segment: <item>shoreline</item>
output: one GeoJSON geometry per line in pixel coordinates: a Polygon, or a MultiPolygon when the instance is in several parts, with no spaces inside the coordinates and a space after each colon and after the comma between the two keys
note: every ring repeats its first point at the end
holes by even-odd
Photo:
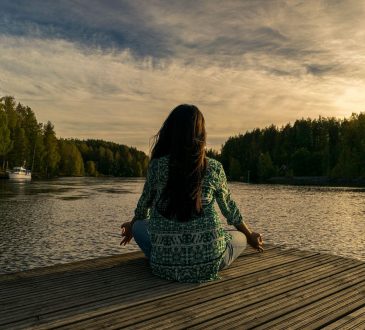
{"type": "Polygon", "coordinates": [[[299,176],[297,177],[273,177],[267,180],[265,183],[272,184],[296,185],[299,186],[318,186],[341,187],[365,187],[365,179],[363,178],[350,179],[342,178],[332,178],[324,176],[317,176],[301,177],[299,176]]]}
{"type": "MultiPolygon", "coordinates": [[[[247,183],[246,181],[236,180],[228,180],[228,182],[234,182],[251,184],[258,185],[266,184],[267,185],[277,185],[300,186],[313,186],[336,187],[354,187],[365,188],[365,178],[356,178],[352,179],[340,178],[332,178],[324,176],[310,176],[306,177],[302,176],[286,177],[273,177],[266,180],[262,182],[253,182],[247,183]]],[[[108,178],[132,178],[145,179],[145,177],[132,177],[120,176],[116,177],[103,175],[105,176],[59,176],[51,178],[44,178],[36,176],[31,180],[39,181],[56,179],[63,178],[101,178],[99,179],[108,178]]],[[[7,174],[3,172],[0,172],[0,180],[7,180],[9,179],[7,174]]]]}
{"type": "Polygon", "coordinates": [[[324,176],[307,176],[287,177],[283,176],[281,177],[272,177],[264,181],[258,182],[249,182],[241,180],[232,180],[228,179],[228,183],[229,182],[243,183],[251,185],[275,185],[298,186],[303,186],[342,187],[347,187],[352,188],[354,187],[365,188],[365,178],[356,178],[352,179],[340,178],[332,178],[324,176]]]}

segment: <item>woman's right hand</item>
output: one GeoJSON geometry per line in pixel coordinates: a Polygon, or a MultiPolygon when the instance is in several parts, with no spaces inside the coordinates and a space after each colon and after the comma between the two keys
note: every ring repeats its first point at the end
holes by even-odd
{"type": "Polygon", "coordinates": [[[121,231],[122,240],[120,244],[120,245],[124,245],[124,246],[130,242],[133,237],[132,228],[132,223],[130,222],[126,222],[121,225],[121,231]]]}
{"type": "Polygon", "coordinates": [[[264,251],[263,246],[263,239],[261,233],[251,232],[249,236],[247,237],[247,241],[250,246],[259,252],[263,252],[264,251]]]}

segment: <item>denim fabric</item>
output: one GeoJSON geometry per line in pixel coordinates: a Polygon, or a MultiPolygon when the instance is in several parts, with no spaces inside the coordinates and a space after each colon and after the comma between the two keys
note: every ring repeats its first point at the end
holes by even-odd
{"type": "Polygon", "coordinates": [[[146,220],[138,220],[133,223],[132,230],[133,236],[137,244],[143,252],[148,259],[150,258],[151,250],[151,244],[150,235],[148,231],[148,221],[146,220]]]}
{"type": "Polygon", "coordinates": [[[232,237],[231,241],[227,243],[227,247],[223,255],[223,258],[221,262],[220,269],[220,270],[228,268],[232,263],[235,259],[237,259],[240,255],[245,249],[247,245],[247,241],[246,236],[242,233],[236,230],[229,230],[229,235],[230,233],[232,237]]]}

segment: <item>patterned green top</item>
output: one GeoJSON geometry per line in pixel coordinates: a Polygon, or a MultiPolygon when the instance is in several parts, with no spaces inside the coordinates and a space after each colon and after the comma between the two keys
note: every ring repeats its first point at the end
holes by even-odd
{"type": "Polygon", "coordinates": [[[148,170],[143,192],[138,202],[135,212],[134,220],[143,219],[148,219],[152,247],[150,259],[150,263],[153,273],[166,279],[184,282],[203,282],[218,279],[218,272],[221,261],[227,242],[232,238],[224,229],[214,206],[215,199],[222,213],[227,219],[228,224],[235,225],[242,222],[242,217],[228,190],[225,172],[221,163],[208,157],[207,169],[203,179],[202,197],[203,211],[200,216],[195,216],[188,222],[181,222],[164,218],[157,210],[155,205],[168,179],[169,155],[151,161],[148,170]]]}

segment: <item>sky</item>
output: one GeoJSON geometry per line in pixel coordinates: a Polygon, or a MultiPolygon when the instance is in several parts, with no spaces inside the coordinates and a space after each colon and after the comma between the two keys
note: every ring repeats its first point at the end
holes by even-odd
{"type": "Polygon", "coordinates": [[[148,153],[150,139],[159,129],[171,110],[180,103],[195,104],[204,113],[208,137],[208,147],[219,150],[228,137],[274,124],[278,127],[301,118],[335,117],[343,118],[365,110],[365,1],[359,0],[224,0],[168,0],[164,1],[152,0],[73,0],[0,0],[0,96],[11,95],[18,101],[32,108],[40,122],[51,121],[55,126],[57,136],[65,138],[97,138],[133,146],[148,153]]]}

